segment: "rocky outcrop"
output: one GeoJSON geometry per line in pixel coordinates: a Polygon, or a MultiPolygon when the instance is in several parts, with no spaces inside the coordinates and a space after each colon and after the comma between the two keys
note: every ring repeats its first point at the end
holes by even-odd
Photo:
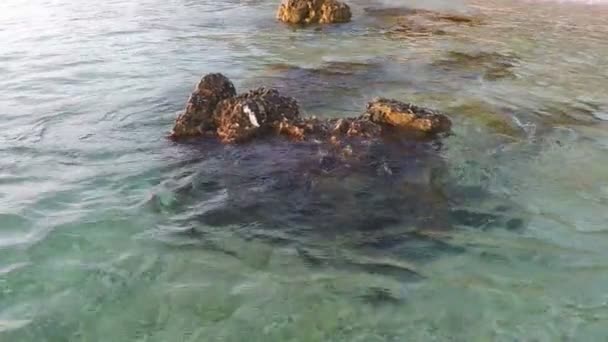
{"type": "Polygon", "coordinates": [[[218,137],[225,142],[239,142],[248,140],[256,135],[268,132],[270,128],[280,127],[281,123],[298,119],[299,115],[299,108],[296,100],[290,97],[281,96],[276,89],[260,88],[238,96],[220,102],[216,110],[214,119],[216,124],[218,137]]]}
{"type": "Polygon", "coordinates": [[[230,80],[223,75],[218,73],[205,75],[199,82],[187,102],[185,110],[177,119],[171,136],[178,137],[191,137],[203,135],[207,132],[213,132],[216,128],[213,118],[213,113],[220,101],[230,98],[236,95],[236,91],[234,86],[230,80]]]}
{"type": "Polygon", "coordinates": [[[277,12],[277,19],[290,24],[317,24],[342,23],[350,21],[352,14],[348,5],[336,0],[283,0],[277,12]]]}
{"type": "Polygon", "coordinates": [[[256,137],[272,134],[284,136],[296,140],[305,140],[326,141],[335,144],[347,138],[373,139],[383,137],[385,133],[397,133],[414,132],[424,136],[433,136],[450,130],[451,123],[448,117],[443,114],[407,103],[382,98],[374,100],[368,104],[366,113],[358,117],[337,119],[320,119],[313,117],[301,118],[298,103],[294,98],[282,95],[275,89],[259,88],[237,96],[232,83],[222,74],[211,74],[203,77],[188,101],[185,111],[177,119],[171,136],[175,139],[206,135],[215,135],[221,142],[232,143],[244,142],[256,137]]]}
{"type": "Polygon", "coordinates": [[[372,122],[385,126],[416,131],[432,134],[450,131],[451,126],[451,122],[447,116],[431,110],[410,104],[388,99],[380,98],[368,104],[366,116],[372,122]]]}

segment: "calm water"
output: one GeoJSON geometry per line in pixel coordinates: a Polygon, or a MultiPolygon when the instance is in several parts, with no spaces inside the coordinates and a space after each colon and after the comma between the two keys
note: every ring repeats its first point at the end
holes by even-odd
{"type": "Polygon", "coordinates": [[[404,5],[396,1],[353,1],[354,22],[342,26],[294,30],[274,22],[275,0],[145,0],[135,1],[3,0],[0,9],[0,341],[608,341],[608,38],[608,5],[571,2],[424,2],[425,7],[481,15],[482,26],[448,25],[445,35],[405,37],[390,33],[397,19],[373,10],[404,5]],[[224,72],[242,89],[266,83],[297,97],[307,113],[330,117],[358,114],[371,96],[384,95],[448,111],[453,116],[455,131],[439,151],[409,155],[403,173],[409,187],[439,163],[449,201],[426,202],[405,188],[403,197],[386,174],[339,176],[328,172],[314,180],[320,186],[312,199],[303,194],[291,147],[267,143],[243,148],[173,144],[164,138],[195,82],[205,72],[224,72]],[[406,207],[367,210],[377,197],[406,207]],[[449,229],[422,228],[429,217],[451,225],[449,229]],[[308,215],[292,217],[295,204],[308,215]],[[463,218],[443,221],[445,211],[463,218]]]}

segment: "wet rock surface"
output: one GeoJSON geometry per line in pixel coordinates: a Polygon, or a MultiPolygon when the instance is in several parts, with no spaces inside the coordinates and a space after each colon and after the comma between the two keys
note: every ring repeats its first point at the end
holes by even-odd
{"type": "Polygon", "coordinates": [[[372,122],[399,129],[405,129],[427,133],[439,133],[449,131],[451,127],[451,121],[444,115],[429,109],[388,99],[380,98],[368,104],[366,117],[372,122]]]}
{"type": "Polygon", "coordinates": [[[218,137],[225,142],[244,142],[256,136],[265,133],[270,128],[279,126],[283,122],[296,120],[299,116],[299,108],[295,99],[289,97],[281,96],[276,89],[260,88],[241,95],[227,99],[219,103],[215,111],[214,116],[218,137]]]}
{"type": "Polygon", "coordinates": [[[401,133],[403,138],[408,138],[406,131],[416,132],[421,137],[429,137],[449,131],[451,126],[449,118],[444,114],[410,104],[381,98],[368,103],[366,114],[356,117],[321,120],[314,117],[300,117],[298,102],[294,98],[283,96],[275,89],[260,88],[241,95],[224,98],[234,92],[234,88],[228,79],[218,74],[211,74],[203,77],[196,91],[189,100],[185,112],[178,117],[172,135],[174,139],[186,138],[198,135],[216,135],[221,141],[231,143],[245,142],[253,138],[271,134],[286,136],[295,140],[325,140],[333,145],[345,137],[366,139],[381,138],[387,133],[401,133]]]}
{"type": "Polygon", "coordinates": [[[489,129],[490,130],[495,133],[513,137],[520,137],[524,135],[524,130],[516,124],[516,122],[513,118],[513,114],[504,109],[494,107],[489,104],[482,101],[474,100],[469,100],[451,106],[450,111],[456,115],[461,116],[474,123],[489,129]]]}
{"type": "Polygon", "coordinates": [[[230,80],[221,74],[216,73],[206,75],[201,79],[188,99],[184,112],[177,118],[172,132],[172,136],[177,137],[190,137],[202,135],[210,131],[214,131],[216,127],[213,118],[213,112],[220,101],[236,96],[236,91],[234,86],[230,80]]]}
{"type": "Polygon", "coordinates": [[[276,15],[277,19],[285,23],[302,25],[309,24],[324,24],[349,22],[352,16],[350,8],[347,4],[336,0],[283,0],[280,5],[276,15]]]}

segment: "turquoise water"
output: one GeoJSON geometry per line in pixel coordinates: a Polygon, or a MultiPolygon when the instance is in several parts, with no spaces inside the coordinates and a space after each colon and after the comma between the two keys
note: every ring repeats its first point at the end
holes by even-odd
{"type": "Polygon", "coordinates": [[[570,2],[412,2],[407,4],[481,15],[485,23],[479,26],[451,25],[442,36],[397,37],[389,33],[396,18],[377,16],[364,7],[385,8],[403,4],[386,1],[352,1],[354,22],[336,27],[292,29],[274,22],[275,0],[227,1],[154,0],[130,1],[7,0],[0,2],[0,216],[0,341],[608,341],[608,54],[608,7],[570,2]],[[426,152],[405,167],[405,185],[384,175],[351,174],[314,177],[319,187],[313,198],[303,197],[293,150],[280,144],[243,147],[175,144],[164,138],[201,73],[224,72],[241,89],[269,83],[298,98],[307,113],[330,117],[359,114],[369,98],[380,94],[443,110],[452,114],[454,132],[437,152],[426,152]],[[451,201],[426,201],[426,189],[411,191],[438,166],[451,201]],[[444,212],[486,213],[486,220],[442,220],[444,212]],[[385,201],[402,205],[385,211],[374,206],[385,201]],[[294,217],[291,205],[301,205],[306,215],[294,217]],[[428,217],[451,227],[427,227],[428,217]]]}

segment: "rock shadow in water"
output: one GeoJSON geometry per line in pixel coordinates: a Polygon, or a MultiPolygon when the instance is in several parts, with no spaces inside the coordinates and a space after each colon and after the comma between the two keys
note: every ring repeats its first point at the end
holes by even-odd
{"type": "MultiPolygon", "coordinates": [[[[196,239],[207,240],[219,230],[252,241],[260,241],[274,246],[295,248],[304,262],[314,268],[331,268],[384,276],[403,282],[417,281],[424,278],[424,272],[408,266],[411,262],[419,264],[465,252],[464,247],[451,244],[448,232],[456,227],[521,229],[525,222],[510,212],[508,203],[502,206],[508,209],[484,211],[474,205],[480,201],[486,202],[490,195],[481,190],[474,196],[453,184],[445,184],[447,168],[436,143],[407,141],[363,144],[352,149],[362,154],[348,157],[334,155],[322,145],[290,142],[278,139],[264,139],[251,144],[236,146],[204,146],[205,152],[213,161],[201,161],[191,166],[196,173],[174,190],[179,206],[175,208],[174,225],[191,228],[174,232],[187,238],[191,246],[196,239]]],[[[221,247],[215,243],[201,243],[200,246],[221,247]]],[[[233,251],[227,251],[228,255],[239,256],[233,251]]]]}

